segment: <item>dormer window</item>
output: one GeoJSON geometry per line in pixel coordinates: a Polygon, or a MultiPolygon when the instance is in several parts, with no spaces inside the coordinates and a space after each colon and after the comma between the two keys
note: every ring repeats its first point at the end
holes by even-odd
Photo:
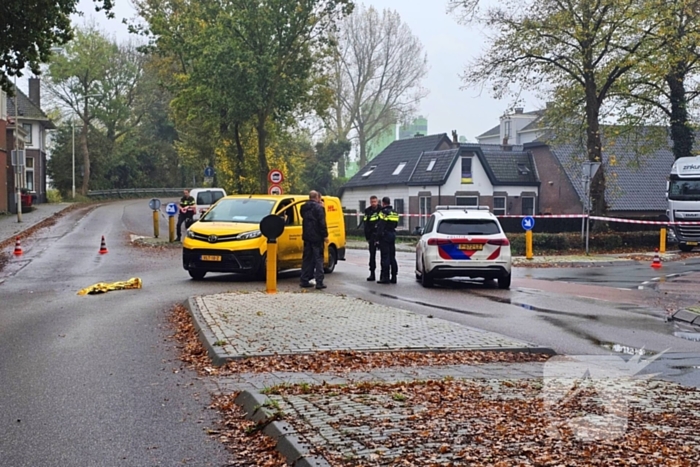
{"type": "Polygon", "coordinates": [[[363,174],[362,175],[363,178],[365,178],[369,176],[376,168],[376,166],[370,166],[368,170],[363,174]]]}
{"type": "Polygon", "coordinates": [[[392,174],[393,175],[399,175],[404,168],[406,166],[407,162],[401,162],[397,167],[392,174]]]}
{"type": "Polygon", "coordinates": [[[526,175],[530,174],[530,169],[523,163],[518,163],[517,165],[518,171],[520,175],[526,175]]]}
{"type": "Polygon", "coordinates": [[[429,163],[428,167],[427,167],[426,171],[432,171],[435,165],[436,161],[436,159],[432,159],[429,163]]]}

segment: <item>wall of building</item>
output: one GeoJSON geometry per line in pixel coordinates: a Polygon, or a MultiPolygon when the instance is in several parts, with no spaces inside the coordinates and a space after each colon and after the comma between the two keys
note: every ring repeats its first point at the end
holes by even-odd
{"type": "Polygon", "coordinates": [[[533,155],[535,162],[541,181],[539,211],[544,214],[581,214],[583,207],[581,201],[560,164],[546,145],[543,145],[528,149],[533,155]]]}
{"type": "MultiPolygon", "coordinates": [[[[6,167],[10,166],[11,162],[9,158],[10,156],[7,147],[7,138],[6,131],[7,123],[5,119],[0,119],[0,212],[9,212],[8,199],[8,188],[7,171],[6,167]]],[[[0,92],[0,99],[4,98],[0,92]]]]}
{"type": "MultiPolygon", "coordinates": [[[[390,197],[394,205],[396,199],[404,199],[405,210],[408,210],[408,187],[404,185],[385,185],[378,186],[351,188],[345,190],[341,198],[341,202],[344,210],[349,209],[360,211],[360,201],[365,201],[367,207],[369,205],[369,198],[373,195],[377,196],[380,200],[385,196],[390,197]]],[[[355,227],[348,225],[348,228],[355,227]]]]}

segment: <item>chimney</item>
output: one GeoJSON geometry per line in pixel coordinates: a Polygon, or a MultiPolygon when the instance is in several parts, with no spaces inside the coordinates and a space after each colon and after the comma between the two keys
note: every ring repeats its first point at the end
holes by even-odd
{"type": "Polygon", "coordinates": [[[515,114],[523,114],[524,108],[520,107],[514,109],[515,114]]]}
{"type": "Polygon", "coordinates": [[[458,134],[456,130],[452,130],[452,141],[453,145],[457,146],[459,145],[459,141],[458,134]]]}
{"type": "Polygon", "coordinates": [[[512,151],[512,146],[508,144],[508,137],[504,137],[502,143],[502,149],[505,151],[512,151]]]}
{"type": "Polygon", "coordinates": [[[41,108],[40,93],[40,78],[29,78],[29,98],[37,107],[41,108]]]}

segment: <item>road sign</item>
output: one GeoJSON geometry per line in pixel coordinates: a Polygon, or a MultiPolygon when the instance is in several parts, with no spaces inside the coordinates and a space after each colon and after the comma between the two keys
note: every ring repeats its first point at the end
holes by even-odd
{"type": "Polygon", "coordinates": [[[213,182],[213,177],[206,177],[205,175],[204,179],[204,183],[207,184],[212,184],[213,182]]]}
{"type": "Polygon", "coordinates": [[[601,163],[599,162],[590,162],[588,161],[583,163],[582,167],[584,180],[587,179],[592,179],[595,175],[600,167],[601,163]]]}
{"type": "Polygon", "coordinates": [[[204,176],[207,177],[213,177],[214,173],[214,169],[211,167],[209,166],[204,169],[204,176]]]}
{"type": "Polygon", "coordinates": [[[169,203],[166,207],[166,213],[171,217],[178,213],[178,207],[176,203],[169,203]]]}
{"type": "Polygon", "coordinates": [[[24,167],[25,165],[25,151],[23,150],[12,150],[11,153],[11,162],[13,167],[24,167]]]}
{"type": "Polygon", "coordinates": [[[277,185],[283,182],[284,178],[283,174],[280,170],[276,169],[271,169],[268,175],[268,179],[272,184],[277,185]]]}
{"type": "Polygon", "coordinates": [[[522,228],[527,231],[533,229],[535,224],[535,220],[532,216],[527,216],[522,219],[521,225],[522,223],[522,228]]]}
{"type": "Polygon", "coordinates": [[[260,230],[263,235],[267,238],[272,240],[276,239],[283,233],[285,226],[285,221],[280,216],[272,214],[274,215],[269,215],[263,218],[260,223],[260,230]]]}
{"type": "Polygon", "coordinates": [[[160,210],[161,205],[161,201],[159,199],[155,198],[154,198],[149,201],[149,207],[151,210],[156,211],[160,210]]]}
{"type": "Polygon", "coordinates": [[[282,188],[278,185],[271,185],[268,191],[269,194],[272,195],[279,195],[283,194],[283,192],[282,188]]]}

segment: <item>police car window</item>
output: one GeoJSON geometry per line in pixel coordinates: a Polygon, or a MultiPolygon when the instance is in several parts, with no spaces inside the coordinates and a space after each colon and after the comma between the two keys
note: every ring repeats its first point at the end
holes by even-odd
{"type": "Polygon", "coordinates": [[[213,199],[212,192],[208,191],[204,191],[206,192],[201,192],[197,194],[197,198],[196,203],[199,205],[209,205],[213,204],[213,199]]]}
{"type": "Polygon", "coordinates": [[[486,219],[445,219],[438,224],[437,233],[448,235],[491,235],[501,233],[498,225],[495,221],[486,219]]]}
{"type": "Polygon", "coordinates": [[[252,199],[223,199],[210,210],[200,222],[231,222],[250,223],[257,224],[266,216],[270,214],[275,201],[252,199]]]}

